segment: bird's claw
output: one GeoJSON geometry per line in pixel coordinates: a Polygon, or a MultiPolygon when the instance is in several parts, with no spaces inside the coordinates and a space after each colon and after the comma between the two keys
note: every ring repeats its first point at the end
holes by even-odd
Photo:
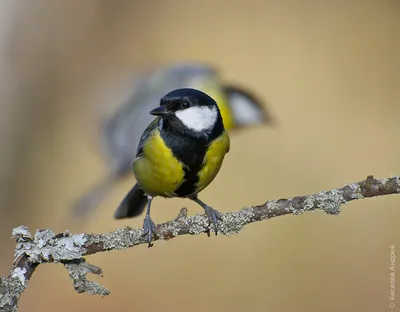
{"type": "MultiPolygon", "coordinates": [[[[208,227],[209,226],[210,228],[211,223],[213,223],[215,231],[215,235],[217,235],[218,229],[218,220],[222,221],[222,218],[220,212],[208,206],[206,207],[204,207],[205,212],[208,217],[209,221],[208,227]]],[[[208,232],[208,237],[209,235],[209,230],[208,232]]]]}
{"type": "Polygon", "coordinates": [[[152,242],[156,235],[156,228],[154,223],[151,219],[150,216],[146,216],[144,220],[143,226],[144,232],[142,235],[143,237],[146,236],[147,236],[147,240],[148,246],[149,248],[153,246],[152,242]]]}

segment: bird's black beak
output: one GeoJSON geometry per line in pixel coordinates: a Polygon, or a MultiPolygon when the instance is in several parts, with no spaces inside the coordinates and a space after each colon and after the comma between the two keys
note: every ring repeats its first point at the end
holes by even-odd
{"type": "Polygon", "coordinates": [[[162,116],[171,114],[171,113],[164,104],[163,106],[160,106],[150,111],[150,114],[156,116],[162,116]]]}

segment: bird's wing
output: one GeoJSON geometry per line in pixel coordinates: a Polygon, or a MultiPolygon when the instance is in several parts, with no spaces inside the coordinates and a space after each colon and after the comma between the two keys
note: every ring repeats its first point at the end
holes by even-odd
{"type": "Polygon", "coordinates": [[[150,123],[143,133],[140,140],[139,144],[137,148],[136,157],[136,159],[142,156],[143,154],[144,145],[146,141],[153,132],[158,127],[159,121],[161,117],[157,117],[150,123]]]}
{"type": "Polygon", "coordinates": [[[103,151],[106,153],[110,163],[113,175],[122,175],[131,170],[131,162],[137,152],[136,148],[140,141],[140,136],[152,120],[153,116],[149,115],[149,111],[155,107],[160,102],[160,98],[174,89],[186,87],[194,87],[205,79],[205,81],[218,74],[216,69],[212,65],[190,62],[182,62],[174,64],[157,67],[145,72],[135,79],[133,88],[122,104],[118,108],[113,115],[105,120],[102,126],[102,143],[103,151]]]}
{"type": "Polygon", "coordinates": [[[252,91],[244,87],[236,85],[222,85],[224,91],[228,99],[228,103],[237,127],[241,127],[254,125],[261,124],[273,124],[273,119],[268,111],[266,107],[259,97],[252,91]]]}

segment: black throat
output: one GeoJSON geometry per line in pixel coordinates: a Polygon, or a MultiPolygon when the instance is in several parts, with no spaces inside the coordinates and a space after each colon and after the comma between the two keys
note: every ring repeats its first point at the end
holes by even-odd
{"type": "Polygon", "coordinates": [[[198,173],[202,168],[205,155],[210,144],[224,132],[222,117],[219,115],[216,123],[211,131],[205,132],[199,132],[189,131],[178,126],[172,121],[164,120],[160,132],[161,136],[165,143],[171,150],[173,154],[180,162],[184,164],[185,180],[175,192],[178,197],[186,197],[195,193],[196,193],[196,185],[198,181],[198,173]]]}

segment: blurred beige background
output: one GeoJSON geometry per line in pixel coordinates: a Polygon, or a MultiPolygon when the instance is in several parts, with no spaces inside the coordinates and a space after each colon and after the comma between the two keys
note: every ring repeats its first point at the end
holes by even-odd
{"type": "MultiPolygon", "coordinates": [[[[244,84],[264,99],[277,122],[276,126],[252,129],[233,136],[231,150],[217,179],[202,195],[202,199],[224,212],[275,199],[316,192],[363,179],[371,173],[380,178],[399,175],[400,53],[400,7],[398,1],[210,1],[159,0],[145,1],[72,0],[68,1],[37,0],[33,1],[1,0],[0,5],[0,78],[1,202],[0,239],[3,255],[0,260],[0,275],[6,275],[12,264],[13,241],[9,239],[12,227],[24,224],[32,230],[48,227],[55,231],[103,232],[127,225],[141,226],[142,218],[116,222],[112,217],[115,207],[133,183],[133,177],[122,181],[86,224],[78,224],[69,218],[70,203],[106,173],[105,160],[99,153],[98,131],[101,118],[121,101],[121,92],[131,81],[136,70],[144,66],[182,60],[209,61],[221,68],[226,80],[244,84]]],[[[104,277],[98,280],[113,292],[105,298],[76,294],[65,270],[59,265],[45,265],[38,269],[20,303],[20,311],[180,311],[387,311],[389,302],[389,245],[394,244],[400,255],[400,196],[388,196],[349,203],[338,217],[328,216],[320,212],[278,218],[249,226],[236,237],[183,237],[167,242],[157,242],[151,250],[144,245],[130,250],[93,255],[88,260],[104,269],[104,277]]],[[[187,201],[157,199],[154,204],[153,220],[161,222],[175,217],[182,206],[188,207],[190,214],[201,213],[199,207],[187,201]]]]}

